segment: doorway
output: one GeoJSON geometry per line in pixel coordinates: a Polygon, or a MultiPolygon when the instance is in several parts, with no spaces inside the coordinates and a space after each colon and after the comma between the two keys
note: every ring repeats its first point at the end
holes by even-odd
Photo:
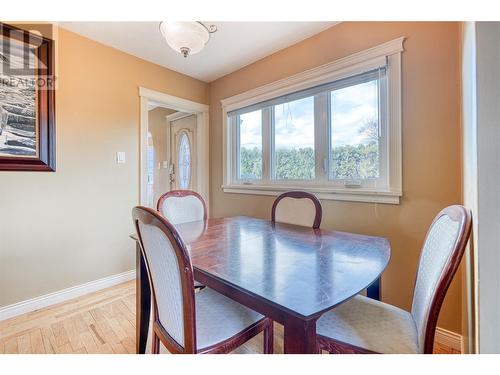
{"type": "Polygon", "coordinates": [[[192,146],[196,145],[196,117],[195,115],[178,112],[167,117],[167,126],[169,130],[170,146],[170,157],[171,163],[169,171],[170,185],[170,190],[194,190],[196,183],[197,170],[196,155],[196,149],[192,146]]]}
{"type": "Polygon", "coordinates": [[[208,106],[140,87],[139,92],[141,100],[140,179],[140,204],[148,207],[155,208],[159,197],[167,191],[183,189],[196,191],[208,202],[208,106]]]}

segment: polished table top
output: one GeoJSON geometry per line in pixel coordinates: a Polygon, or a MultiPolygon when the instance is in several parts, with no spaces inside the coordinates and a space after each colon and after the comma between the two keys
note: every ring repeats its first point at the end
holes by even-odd
{"type": "Polygon", "coordinates": [[[383,271],[387,265],[390,257],[390,246],[388,241],[384,238],[320,229],[314,229],[287,224],[273,223],[269,221],[247,217],[230,217],[175,225],[190,250],[194,270],[221,280],[237,289],[242,290],[298,317],[317,318],[324,312],[360,292],[372,283],[383,271]]]}

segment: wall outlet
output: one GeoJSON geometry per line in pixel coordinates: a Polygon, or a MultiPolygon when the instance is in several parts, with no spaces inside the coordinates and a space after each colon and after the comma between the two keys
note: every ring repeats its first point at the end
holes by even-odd
{"type": "Polygon", "coordinates": [[[126,162],[126,157],[125,152],[117,152],[116,155],[116,163],[121,164],[127,163],[126,162]]]}

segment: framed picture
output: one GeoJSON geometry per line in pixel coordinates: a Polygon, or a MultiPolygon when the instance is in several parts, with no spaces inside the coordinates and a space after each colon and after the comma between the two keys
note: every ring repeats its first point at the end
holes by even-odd
{"type": "Polygon", "coordinates": [[[0,22],[0,170],[19,171],[55,171],[55,112],[54,93],[55,87],[54,64],[54,41],[31,32],[0,22]]]}

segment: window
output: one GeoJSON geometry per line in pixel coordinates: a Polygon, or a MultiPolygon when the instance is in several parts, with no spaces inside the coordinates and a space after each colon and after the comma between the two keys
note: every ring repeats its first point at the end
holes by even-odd
{"type": "Polygon", "coordinates": [[[380,86],[384,84],[381,75],[379,78],[371,79],[366,82],[356,83],[330,92],[330,115],[329,122],[331,142],[330,159],[330,178],[334,180],[366,180],[379,178],[381,169],[379,152],[381,137],[379,130],[380,97],[379,92],[380,86]]]}
{"type": "Polygon", "coordinates": [[[237,118],[237,124],[238,130],[237,134],[239,150],[238,157],[239,163],[238,174],[238,178],[242,180],[257,180],[262,178],[262,111],[260,110],[243,114],[237,118]]]}
{"type": "Polygon", "coordinates": [[[178,156],[179,182],[179,189],[188,189],[190,183],[191,161],[191,156],[189,139],[187,133],[183,132],[180,139],[179,144],[178,156]]]}
{"type": "Polygon", "coordinates": [[[273,177],[278,180],[315,180],[315,174],[314,131],[314,99],[312,96],[277,105],[273,107],[274,117],[272,134],[274,163],[272,165],[273,177]]]}
{"type": "Polygon", "coordinates": [[[302,189],[316,192],[321,198],[389,203],[398,203],[401,195],[400,82],[400,60],[403,38],[391,42],[284,80],[222,101],[226,128],[225,147],[226,155],[224,192],[276,195],[285,190],[302,189]]]}

